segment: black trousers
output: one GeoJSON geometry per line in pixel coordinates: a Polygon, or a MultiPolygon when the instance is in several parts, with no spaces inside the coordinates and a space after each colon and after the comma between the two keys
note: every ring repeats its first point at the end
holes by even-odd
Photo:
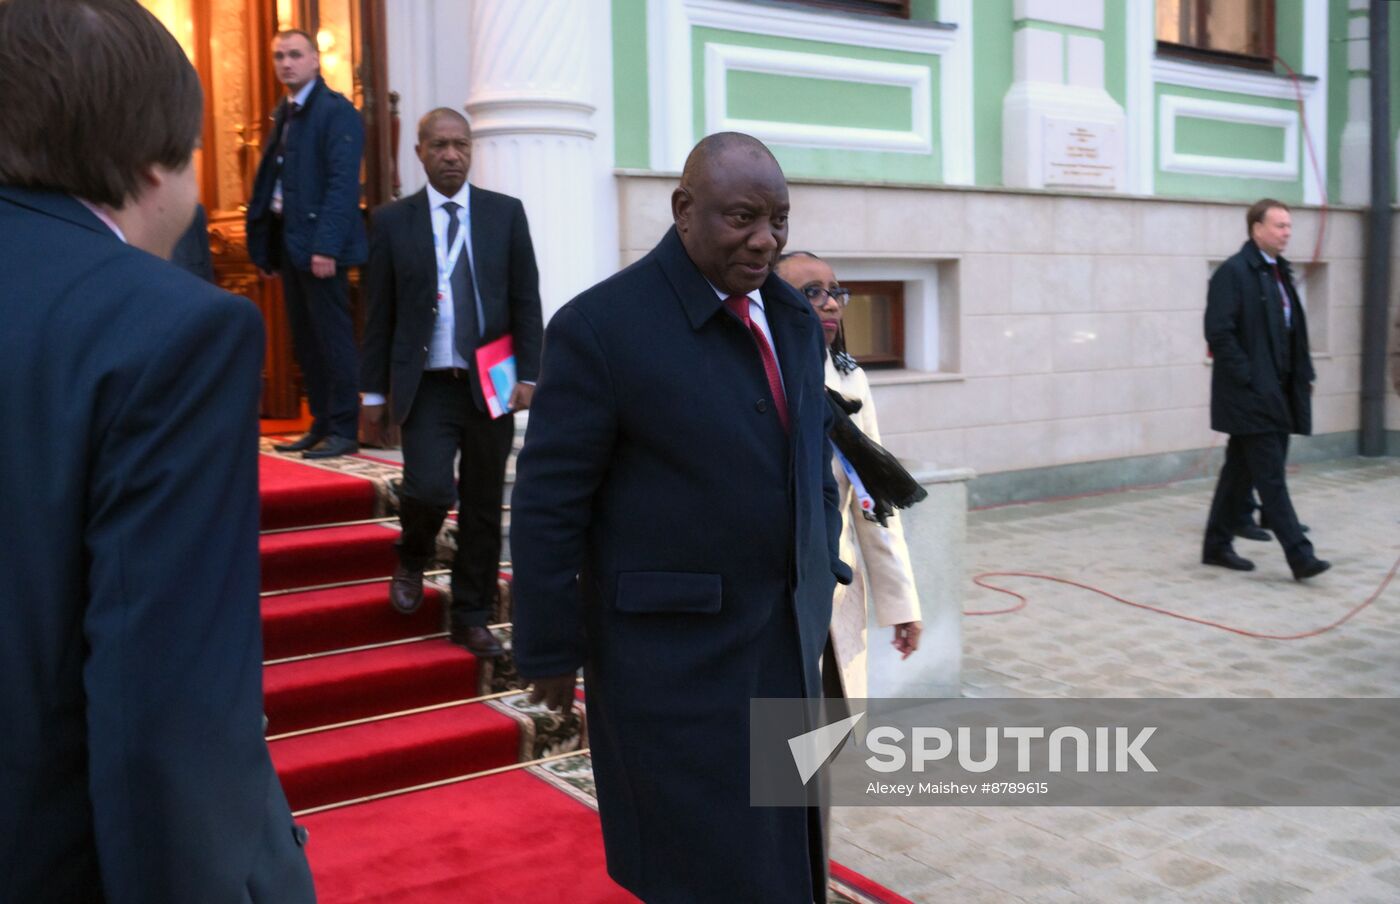
{"type": "Polygon", "coordinates": [[[345,268],[338,265],[334,277],[321,279],[288,263],[284,250],[281,272],[287,313],[295,355],[302,374],[313,422],[310,432],[314,435],[357,438],[359,410],[357,351],[348,297],[348,276],[345,268]]]}
{"type": "Polygon", "coordinates": [[[1290,563],[1305,561],[1313,555],[1313,547],[1302,532],[1286,486],[1285,474],[1288,434],[1279,432],[1230,436],[1208,519],[1203,546],[1203,554],[1210,555],[1231,547],[1235,529],[1239,526],[1240,516],[1249,507],[1251,487],[1258,491],[1263,517],[1279,541],[1290,563]]]}
{"type": "Polygon", "coordinates": [[[477,407],[472,394],[470,372],[425,371],[402,429],[404,473],[401,495],[401,521],[403,532],[398,544],[401,563],[410,568],[424,568],[436,553],[436,538],[446,513],[456,501],[458,510],[458,542],[452,569],[452,599],[450,617],[453,627],[487,626],[494,601],[502,541],[502,511],[505,471],[514,436],[514,415],[493,419],[477,407]],[[461,460],[454,479],[454,461],[460,451],[461,460]]]}

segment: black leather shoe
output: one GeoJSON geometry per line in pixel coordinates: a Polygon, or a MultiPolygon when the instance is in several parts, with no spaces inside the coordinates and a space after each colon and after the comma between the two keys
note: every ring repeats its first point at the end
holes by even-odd
{"type": "Polygon", "coordinates": [[[1233,570],[1242,571],[1251,571],[1256,568],[1253,562],[1240,556],[1231,549],[1226,549],[1217,552],[1203,554],[1202,564],[1222,567],[1233,570]]]}
{"type": "Polygon", "coordinates": [[[1294,578],[1299,581],[1319,575],[1330,569],[1331,565],[1328,561],[1319,559],[1311,556],[1309,559],[1290,564],[1294,578]]]}
{"type": "Polygon", "coordinates": [[[330,436],[323,439],[320,444],[302,453],[302,457],[306,459],[322,459],[338,457],[359,452],[359,443],[350,438],[341,436],[330,436]]]}
{"type": "Polygon", "coordinates": [[[423,569],[410,569],[401,564],[396,567],[390,582],[389,597],[391,605],[400,614],[409,615],[415,612],[421,606],[423,599],[423,569]]]}
{"type": "Polygon", "coordinates": [[[1266,542],[1272,540],[1272,535],[1262,528],[1253,524],[1249,524],[1239,529],[1235,532],[1236,536],[1249,540],[1266,542]]]}
{"type": "Polygon", "coordinates": [[[463,647],[475,655],[482,658],[495,658],[500,656],[505,652],[504,648],[489,628],[482,626],[453,626],[450,632],[450,638],[451,642],[463,647]]]}
{"type": "Polygon", "coordinates": [[[302,452],[314,447],[326,437],[308,432],[298,439],[289,443],[274,444],[273,449],[278,452],[302,452]]]}

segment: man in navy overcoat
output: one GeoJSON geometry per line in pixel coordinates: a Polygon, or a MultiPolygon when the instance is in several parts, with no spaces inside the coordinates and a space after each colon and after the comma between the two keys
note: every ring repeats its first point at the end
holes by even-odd
{"type": "Polygon", "coordinates": [[[535,696],[560,707],[572,700],[575,670],[584,667],[590,738],[609,873],[646,902],[825,901],[820,824],[812,808],[758,808],[749,806],[749,705],[752,697],[818,697],[818,662],[828,632],[834,584],[851,576],[837,555],[840,522],[826,436],[822,330],[805,299],[772,272],[787,235],[788,195],[782,171],[765,146],[748,136],[725,132],[703,140],[692,153],[672,202],[675,224],[649,256],[572,300],[551,320],[512,503],[516,657],[522,675],[535,680],[535,696]]]}
{"type": "Polygon", "coordinates": [[[53,904],[304,904],[315,900],[300,830],[295,826],[263,739],[258,544],[257,419],[264,330],[256,307],[164,261],[191,221],[198,189],[192,157],[202,124],[202,95],[196,74],[175,39],[141,6],[119,0],[10,0],[0,4],[0,266],[0,458],[7,471],[0,497],[0,901],[53,904]]]}

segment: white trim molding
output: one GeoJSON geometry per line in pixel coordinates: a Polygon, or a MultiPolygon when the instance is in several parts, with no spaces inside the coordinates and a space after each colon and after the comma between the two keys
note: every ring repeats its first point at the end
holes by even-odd
{"type": "MultiPolygon", "coordinates": [[[[1291,78],[1249,71],[1236,68],[1170,59],[1156,58],[1151,66],[1154,83],[1180,86],[1266,98],[1296,101],[1298,95],[1291,78]]],[[[1318,84],[1318,79],[1300,74],[1299,86],[1305,101],[1310,102],[1318,84]]]]}
{"type": "MultiPolygon", "coordinates": [[[[940,12],[946,24],[936,27],[890,22],[832,12],[750,4],[733,0],[648,0],[648,51],[651,164],[652,170],[678,172],[695,141],[693,29],[701,27],[803,41],[833,43],[857,48],[896,51],[938,57],[940,70],[938,106],[943,183],[970,184],[974,181],[973,89],[971,41],[971,0],[941,0],[940,12]]],[[[720,58],[743,70],[886,84],[911,85],[907,70],[923,69],[924,99],[915,103],[915,127],[907,134],[881,130],[837,129],[814,125],[730,120],[723,111],[724,90],[716,85],[709,48],[706,53],[706,129],[735,128],[772,142],[803,147],[932,153],[931,72],[927,67],[724,45],[720,58]],[[821,71],[814,71],[812,60],[821,60],[821,71]],[[895,82],[890,80],[895,69],[901,70],[895,82]],[[758,70],[758,59],[768,64],[758,70]]]]}
{"type": "Polygon", "coordinates": [[[933,151],[931,100],[931,70],[926,66],[886,63],[732,45],[710,44],[705,47],[705,102],[707,131],[743,131],[770,143],[803,147],[927,154],[933,151]],[[734,71],[895,87],[909,90],[912,129],[905,131],[737,119],[727,115],[728,75],[734,71]]]}
{"type": "Polygon", "coordinates": [[[1154,90],[1152,66],[1156,43],[1155,32],[1155,8],[1153,0],[1126,0],[1126,36],[1128,44],[1126,59],[1126,114],[1127,120],[1125,156],[1128,191],[1149,196],[1154,192],[1155,172],[1153,133],[1154,90]]]}
{"type": "Polygon", "coordinates": [[[1159,125],[1161,169],[1166,172],[1290,181],[1299,179],[1299,117],[1295,110],[1250,105],[1164,94],[1160,99],[1160,121],[1159,125]],[[1226,123],[1260,125],[1284,129],[1284,161],[1271,161],[1178,153],[1175,146],[1176,121],[1180,116],[1221,121],[1226,123]]]}

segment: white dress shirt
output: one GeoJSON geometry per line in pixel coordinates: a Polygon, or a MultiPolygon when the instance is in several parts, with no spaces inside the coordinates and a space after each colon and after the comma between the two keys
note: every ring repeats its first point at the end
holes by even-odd
{"type": "MultiPolygon", "coordinates": [[[[1286,328],[1292,329],[1292,313],[1291,309],[1292,305],[1289,295],[1282,279],[1281,270],[1277,270],[1279,277],[1276,281],[1283,304],[1284,317],[1286,328]]],[[[1276,259],[1260,249],[1260,253],[1267,263],[1276,268],[1278,263],[1276,259]]]]}
{"type": "Polygon", "coordinates": [[[78,201],[96,216],[100,220],[124,243],[129,243],[123,231],[107,213],[97,206],[81,198],[74,198],[78,201]]]}

